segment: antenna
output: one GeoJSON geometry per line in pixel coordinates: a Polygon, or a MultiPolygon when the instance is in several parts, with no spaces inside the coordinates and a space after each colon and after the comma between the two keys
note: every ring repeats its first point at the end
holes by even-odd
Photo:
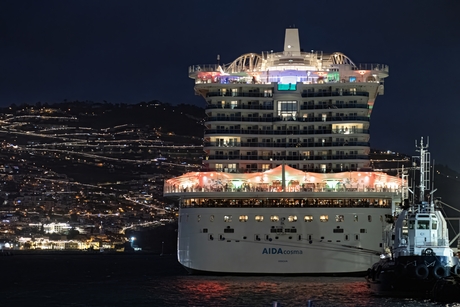
{"type": "Polygon", "coordinates": [[[220,56],[218,53],[217,58],[217,65],[220,65],[220,56]]]}

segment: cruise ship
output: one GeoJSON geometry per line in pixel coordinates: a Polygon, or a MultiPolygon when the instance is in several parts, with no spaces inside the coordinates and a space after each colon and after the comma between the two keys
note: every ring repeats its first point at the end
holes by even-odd
{"type": "Polygon", "coordinates": [[[405,183],[398,177],[375,171],[370,166],[370,116],[376,98],[384,92],[384,80],[389,74],[388,66],[380,64],[356,64],[341,52],[305,51],[301,50],[298,29],[289,27],[285,32],[284,50],[280,52],[247,53],[242,55],[229,64],[215,64],[190,66],[189,75],[195,82],[194,92],[206,100],[203,168],[201,172],[191,172],[165,181],[164,195],[177,200],[179,207],[178,260],[189,272],[211,274],[280,274],[347,275],[363,273],[378,260],[382,250],[382,234],[388,223],[392,223],[395,210],[400,206],[405,183]]]}

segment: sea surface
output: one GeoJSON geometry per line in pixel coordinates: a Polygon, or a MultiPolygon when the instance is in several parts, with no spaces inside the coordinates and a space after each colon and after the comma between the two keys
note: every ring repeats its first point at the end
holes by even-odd
{"type": "Polygon", "coordinates": [[[83,254],[23,254],[0,257],[0,306],[92,306],[96,307],[107,306],[268,306],[308,306],[308,302],[314,306],[408,306],[460,306],[460,304],[440,304],[427,300],[406,299],[374,296],[367,287],[365,279],[358,277],[296,277],[256,276],[252,277],[234,276],[198,276],[190,275],[178,264],[175,255],[131,254],[83,254]]]}

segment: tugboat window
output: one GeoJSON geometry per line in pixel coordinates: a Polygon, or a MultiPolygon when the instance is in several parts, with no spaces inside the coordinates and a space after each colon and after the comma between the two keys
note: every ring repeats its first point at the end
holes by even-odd
{"type": "Polygon", "coordinates": [[[323,222],[327,222],[328,220],[328,215],[321,215],[320,217],[320,221],[323,222]]]}
{"type": "Polygon", "coordinates": [[[255,221],[260,222],[262,222],[264,218],[265,217],[261,216],[257,215],[256,217],[255,215],[255,221]]]}
{"type": "Polygon", "coordinates": [[[230,215],[225,215],[224,218],[224,222],[232,222],[232,216],[230,215]]]}
{"type": "Polygon", "coordinates": [[[270,218],[272,222],[276,222],[279,221],[279,217],[277,216],[271,216],[271,218],[270,218]]]}
{"type": "Polygon", "coordinates": [[[409,223],[409,229],[414,229],[415,220],[414,222],[414,220],[410,220],[409,223]]]}
{"type": "Polygon", "coordinates": [[[429,220],[419,220],[417,223],[417,229],[429,229],[429,220]]]}
{"type": "Polygon", "coordinates": [[[239,217],[239,221],[242,222],[247,222],[248,220],[248,216],[244,215],[240,216],[239,217]]]}
{"type": "Polygon", "coordinates": [[[432,219],[431,226],[432,224],[432,229],[435,230],[437,229],[437,221],[433,220],[432,219]]]}

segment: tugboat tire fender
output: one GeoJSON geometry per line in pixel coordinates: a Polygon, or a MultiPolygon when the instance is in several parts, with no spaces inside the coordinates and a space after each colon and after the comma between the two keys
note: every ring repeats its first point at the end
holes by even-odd
{"type": "Polygon", "coordinates": [[[434,267],[432,272],[434,277],[437,279],[443,278],[443,277],[447,276],[447,269],[443,266],[440,264],[439,264],[434,267]]]}
{"type": "Polygon", "coordinates": [[[424,264],[419,264],[415,269],[415,276],[420,279],[426,279],[428,277],[429,273],[429,271],[426,265],[424,264]]]}
{"type": "Polygon", "coordinates": [[[456,265],[451,268],[451,273],[456,275],[460,275],[460,264],[457,263],[456,265]]]}

